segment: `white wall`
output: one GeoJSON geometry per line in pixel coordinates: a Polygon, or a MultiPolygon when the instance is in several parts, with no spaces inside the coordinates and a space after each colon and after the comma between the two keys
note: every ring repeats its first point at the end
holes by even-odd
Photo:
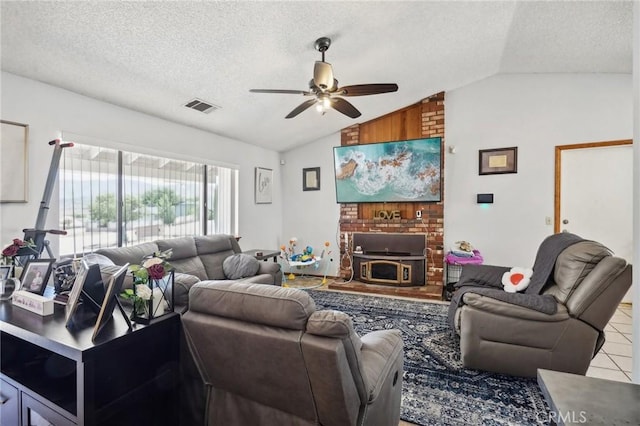
{"type": "MultiPolygon", "coordinates": [[[[240,244],[244,249],[259,248],[275,248],[280,239],[282,218],[282,194],[280,190],[279,153],[186,126],[177,124],[83,96],[45,84],[2,72],[1,119],[29,124],[29,202],[25,204],[0,204],[0,245],[5,246],[14,238],[23,236],[22,229],[34,227],[53,151],[46,143],[67,132],[113,142],[113,148],[126,148],[132,151],[171,156],[175,158],[224,165],[232,165],[239,169],[239,226],[240,244]],[[256,166],[274,169],[274,191],[272,204],[254,204],[254,170],[256,166]]],[[[52,198],[51,208],[47,218],[47,228],[58,228],[57,190],[52,198]]],[[[57,240],[51,235],[52,245],[56,254],[57,240]]]]}
{"type": "MultiPolygon", "coordinates": [[[[539,243],[553,232],[553,225],[545,225],[545,217],[554,217],[554,147],[558,145],[633,138],[632,75],[516,74],[495,76],[446,93],[446,146],[456,146],[456,155],[445,150],[445,250],[458,240],[468,240],[482,252],[487,264],[532,266],[539,243]],[[518,146],[518,174],[478,176],[478,149],[518,146]],[[495,203],[484,209],[476,204],[476,193],[495,193],[495,203]]],[[[312,244],[336,234],[340,206],[335,203],[335,184],[332,171],[332,147],[340,145],[340,135],[336,134],[286,153],[284,157],[287,163],[283,168],[283,237],[310,238],[312,244]],[[301,188],[302,167],[322,166],[322,191],[303,192],[301,188]]]]}
{"type": "MultiPolygon", "coordinates": [[[[531,263],[541,239],[553,232],[553,226],[545,225],[545,216],[553,216],[554,145],[632,138],[632,80],[630,75],[544,75],[499,75],[446,93],[446,143],[457,147],[456,154],[445,153],[445,247],[460,239],[471,241],[484,255],[487,263],[524,266],[531,263]],[[478,176],[478,150],[495,147],[519,146],[518,174],[478,176]],[[490,192],[495,193],[495,203],[486,210],[475,204],[475,193],[490,192]]],[[[142,151],[156,150],[164,154],[173,152],[176,157],[237,165],[240,171],[240,234],[242,248],[276,248],[293,236],[321,251],[324,241],[331,241],[334,259],[329,275],[337,275],[338,252],[336,240],[339,206],[335,201],[332,147],[340,145],[340,134],[335,134],[282,154],[286,165],[280,166],[278,153],[115,106],[7,73],[2,73],[2,119],[30,124],[30,202],[26,204],[0,204],[0,245],[22,235],[22,228],[34,226],[51,158],[47,142],[58,137],[62,131],[108,140],[142,151]],[[253,204],[253,176],[256,165],[274,169],[274,204],[253,204]],[[306,167],[321,167],[321,191],[302,191],[302,170],[306,167]]],[[[57,228],[57,205],[53,203],[47,227],[57,228]]]]}
{"type": "Polygon", "coordinates": [[[340,205],[336,203],[335,188],[335,181],[333,167],[333,147],[340,145],[340,133],[336,133],[285,153],[281,156],[286,163],[279,168],[282,172],[282,191],[284,195],[282,234],[281,244],[288,245],[289,238],[296,237],[301,246],[311,245],[316,253],[321,253],[325,241],[329,241],[332,262],[321,264],[319,270],[304,271],[317,276],[326,273],[331,276],[338,276],[339,262],[338,223],[340,215],[340,205]],[[302,191],[302,169],[320,166],[321,172],[321,180],[320,191],[302,191]]]}
{"type": "Polygon", "coordinates": [[[580,75],[564,74],[514,75],[496,76],[446,93],[446,142],[448,146],[456,146],[456,155],[446,152],[445,169],[445,249],[458,240],[468,240],[483,253],[485,263],[509,266],[532,266],[538,246],[545,237],[553,233],[553,225],[545,225],[545,217],[554,217],[554,146],[559,145],[633,138],[632,81],[631,75],[580,75]],[[518,146],[518,173],[514,174],[478,176],[478,149],[518,146]],[[476,193],[494,193],[494,204],[484,208],[476,203],[476,193]]]}

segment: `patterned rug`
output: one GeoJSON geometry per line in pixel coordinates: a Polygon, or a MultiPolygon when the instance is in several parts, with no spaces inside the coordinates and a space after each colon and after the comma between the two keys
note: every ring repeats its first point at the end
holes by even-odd
{"type": "Polygon", "coordinates": [[[467,369],[463,368],[460,359],[458,342],[451,335],[446,321],[448,305],[326,291],[310,290],[310,294],[314,300],[318,309],[334,309],[350,314],[358,333],[362,335],[375,330],[395,328],[400,329],[403,335],[405,356],[401,411],[401,419],[419,425],[527,425],[548,424],[548,407],[535,380],[467,369]]]}

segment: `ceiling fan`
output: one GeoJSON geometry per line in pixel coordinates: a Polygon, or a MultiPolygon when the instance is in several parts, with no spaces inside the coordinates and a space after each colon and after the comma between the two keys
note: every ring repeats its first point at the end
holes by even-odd
{"type": "Polygon", "coordinates": [[[393,83],[385,84],[363,84],[338,87],[338,82],[334,77],[332,67],[330,63],[325,62],[325,54],[331,43],[330,37],[321,37],[315,41],[315,47],[322,55],[322,60],[315,62],[313,77],[309,83],[309,90],[252,89],[249,91],[256,93],[295,94],[313,97],[295,108],[284,118],[291,119],[315,104],[319,112],[325,113],[327,109],[332,108],[352,118],[360,117],[361,113],[349,102],[341,97],[373,95],[398,91],[398,85],[393,83]]]}

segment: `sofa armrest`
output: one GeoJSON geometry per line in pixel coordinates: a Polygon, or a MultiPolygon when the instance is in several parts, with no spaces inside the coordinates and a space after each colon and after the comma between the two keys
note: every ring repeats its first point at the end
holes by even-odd
{"type": "Polygon", "coordinates": [[[478,264],[468,264],[463,266],[458,282],[453,285],[457,288],[468,285],[475,286],[503,288],[501,280],[504,273],[510,270],[510,268],[501,266],[478,264]]]}
{"type": "Polygon", "coordinates": [[[256,275],[265,274],[270,274],[273,278],[273,282],[269,284],[277,285],[281,285],[282,281],[282,275],[280,263],[260,261],[259,263],[259,267],[258,271],[256,275]]]}
{"type": "Polygon", "coordinates": [[[390,386],[400,386],[403,370],[403,342],[400,330],[391,329],[393,330],[382,330],[371,332],[361,337],[362,344],[361,353],[361,360],[369,402],[375,401],[381,393],[382,389],[389,385],[389,380],[393,381],[390,386]]]}
{"type": "Polygon", "coordinates": [[[554,314],[548,314],[521,306],[512,304],[485,296],[469,292],[463,295],[464,305],[486,312],[502,316],[537,321],[550,322],[563,321],[569,319],[569,314],[566,307],[558,302],[557,307],[557,312],[554,314]]]}
{"type": "Polygon", "coordinates": [[[269,274],[274,275],[278,272],[280,271],[280,264],[275,262],[268,262],[262,261],[260,262],[259,263],[259,267],[258,271],[256,275],[261,274],[269,274]]]}

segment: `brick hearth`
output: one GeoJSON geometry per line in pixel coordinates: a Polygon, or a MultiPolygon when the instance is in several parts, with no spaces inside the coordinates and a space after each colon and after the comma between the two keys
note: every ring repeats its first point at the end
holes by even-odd
{"type": "Polygon", "coordinates": [[[442,291],[434,293],[431,287],[427,286],[399,287],[364,283],[353,280],[355,281],[341,283],[337,282],[329,284],[328,288],[333,290],[354,291],[358,292],[383,295],[407,297],[422,299],[438,300],[442,300],[442,291]]]}

